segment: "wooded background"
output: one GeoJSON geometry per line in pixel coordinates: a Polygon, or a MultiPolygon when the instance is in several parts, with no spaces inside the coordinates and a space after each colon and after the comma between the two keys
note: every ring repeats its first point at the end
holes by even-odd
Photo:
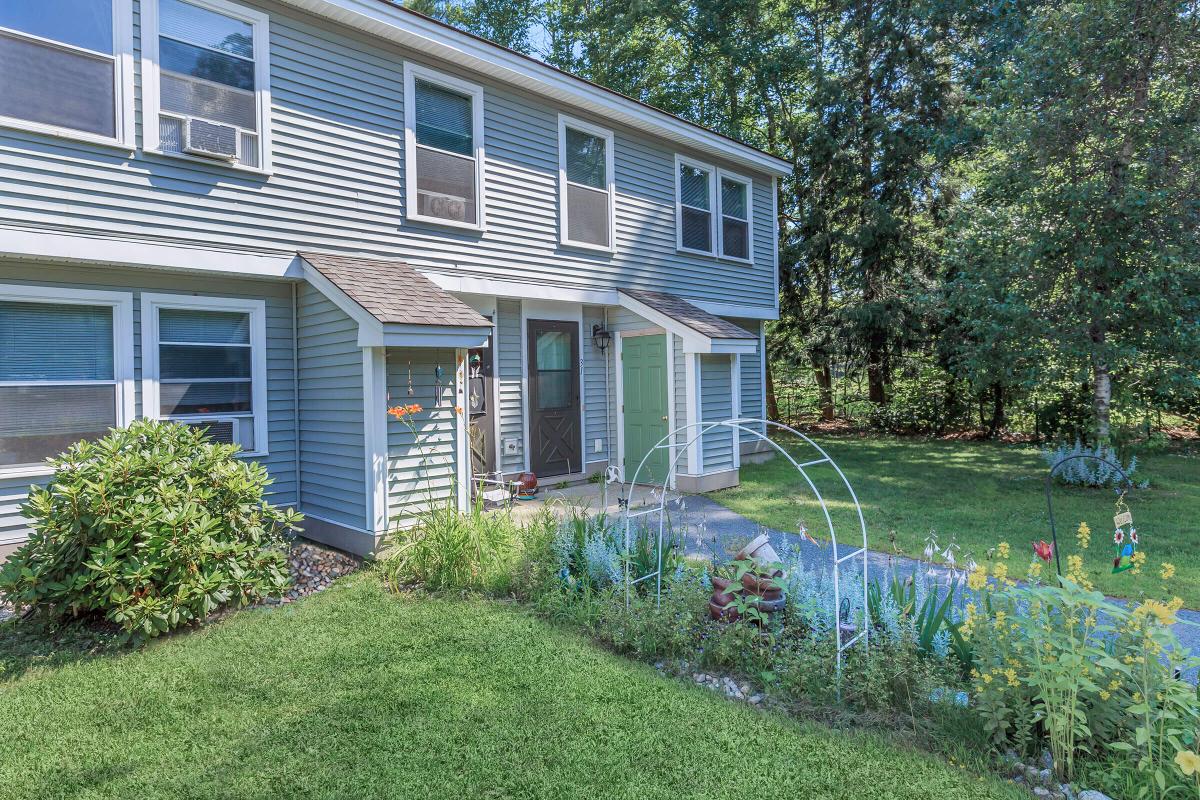
{"type": "Polygon", "coordinates": [[[844,415],[889,431],[938,434],[965,429],[1030,432],[1040,437],[1109,440],[1168,425],[1195,427],[1200,407],[1200,26],[1198,3],[1149,0],[1046,2],[963,0],[415,0],[409,7],[781,156],[794,164],[793,175],[780,183],[781,315],[769,330],[771,412],[828,419],[844,415]]]}

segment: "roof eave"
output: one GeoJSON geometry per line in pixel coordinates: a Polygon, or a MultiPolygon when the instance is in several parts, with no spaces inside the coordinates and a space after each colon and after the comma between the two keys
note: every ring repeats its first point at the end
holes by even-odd
{"type": "Polygon", "coordinates": [[[774,176],[784,176],[792,173],[792,165],[785,160],[738,142],[531,58],[398,7],[385,0],[280,0],[287,4],[466,68],[485,73],[491,77],[705,153],[774,176]]]}

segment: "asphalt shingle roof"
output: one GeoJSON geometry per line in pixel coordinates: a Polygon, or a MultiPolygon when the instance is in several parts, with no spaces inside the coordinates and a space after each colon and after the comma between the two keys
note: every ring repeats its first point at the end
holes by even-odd
{"type": "Polygon", "coordinates": [[[757,336],[730,322],[699,308],[680,297],[664,292],[621,288],[620,292],[647,306],[712,339],[743,339],[756,340],[757,336]]]}
{"type": "Polygon", "coordinates": [[[491,327],[491,322],[467,305],[438,286],[404,262],[384,259],[301,252],[299,256],[383,324],[402,324],[450,327],[491,327]]]}

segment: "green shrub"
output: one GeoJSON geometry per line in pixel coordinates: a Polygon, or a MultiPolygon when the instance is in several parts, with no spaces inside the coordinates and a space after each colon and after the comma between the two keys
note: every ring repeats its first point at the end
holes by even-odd
{"type": "Polygon", "coordinates": [[[212,443],[201,430],[168,422],[139,420],[94,442],[80,442],[50,462],[56,475],[46,487],[33,487],[22,513],[30,520],[33,535],[0,569],[0,590],[14,605],[31,607],[55,620],[104,616],[135,637],[151,637],[201,619],[225,605],[242,605],[284,592],[289,581],[283,534],[296,528],[301,516],[263,501],[264,490],[271,482],[263,466],[235,458],[236,446],[212,443]]]}

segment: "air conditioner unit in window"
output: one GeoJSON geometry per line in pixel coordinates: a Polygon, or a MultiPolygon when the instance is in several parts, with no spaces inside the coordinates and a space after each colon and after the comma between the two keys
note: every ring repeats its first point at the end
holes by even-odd
{"type": "Polygon", "coordinates": [[[422,215],[446,219],[462,220],[466,218],[466,198],[447,194],[425,191],[420,191],[418,195],[419,199],[419,211],[422,215]]]}
{"type": "Polygon", "coordinates": [[[217,418],[213,419],[196,420],[190,419],[182,422],[188,426],[204,430],[213,442],[223,444],[235,444],[240,442],[239,427],[241,420],[237,418],[217,418]]]}
{"type": "Polygon", "coordinates": [[[184,125],[184,135],[183,150],[190,154],[225,160],[236,160],[238,156],[239,131],[236,127],[218,124],[194,118],[188,118],[184,125]]]}

